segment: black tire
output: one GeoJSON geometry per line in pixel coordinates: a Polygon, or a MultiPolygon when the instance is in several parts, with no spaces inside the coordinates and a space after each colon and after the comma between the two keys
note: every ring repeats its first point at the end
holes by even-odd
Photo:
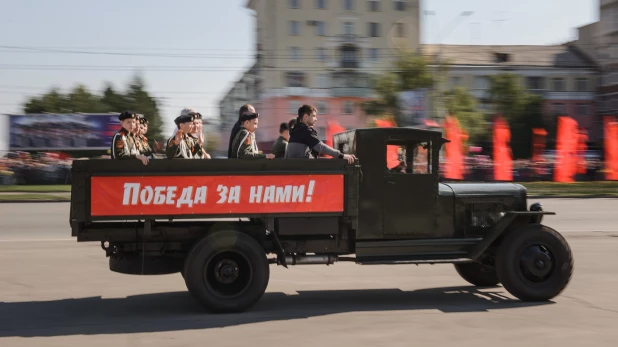
{"type": "Polygon", "coordinates": [[[487,287],[499,285],[500,281],[494,268],[484,265],[478,262],[472,263],[462,263],[454,264],[455,269],[462,278],[471,284],[481,287],[487,287]]]}
{"type": "Polygon", "coordinates": [[[568,285],[572,276],[574,265],[572,252],[567,242],[558,232],[544,225],[536,224],[526,226],[509,232],[503,240],[496,258],[496,268],[498,276],[502,284],[509,293],[523,301],[547,301],[559,295],[568,285]]]}
{"type": "Polygon", "coordinates": [[[183,259],[179,258],[165,257],[153,257],[151,256],[143,257],[137,254],[112,254],[109,258],[109,267],[111,271],[124,274],[139,275],[160,275],[177,273],[181,271],[183,267],[183,259]]]}
{"type": "Polygon", "coordinates": [[[269,263],[264,250],[254,239],[245,234],[233,231],[221,231],[210,235],[198,242],[191,250],[185,262],[184,277],[188,290],[197,301],[210,311],[223,313],[242,312],[253,306],[263,295],[268,285],[270,272],[269,263]]]}

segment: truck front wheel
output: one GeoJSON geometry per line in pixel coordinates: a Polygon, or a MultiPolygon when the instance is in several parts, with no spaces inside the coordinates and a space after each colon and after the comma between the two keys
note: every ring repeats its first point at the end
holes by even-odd
{"type": "Polygon", "coordinates": [[[468,282],[476,286],[484,287],[495,286],[500,282],[497,276],[495,269],[483,264],[477,262],[472,263],[462,263],[454,264],[456,270],[461,277],[468,282]]]}
{"type": "Polygon", "coordinates": [[[499,279],[506,290],[519,299],[525,301],[545,301],[553,298],[561,293],[568,285],[572,276],[574,262],[570,247],[564,238],[556,231],[548,227],[538,224],[533,224],[511,231],[502,242],[496,260],[496,268],[499,279]]]}
{"type": "Polygon", "coordinates": [[[186,259],[184,272],[185,282],[189,291],[196,300],[209,310],[215,312],[242,312],[253,306],[263,295],[267,287],[269,279],[269,264],[264,249],[252,238],[245,234],[234,231],[221,231],[208,236],[198,242],[193,248],[186,259]]]}

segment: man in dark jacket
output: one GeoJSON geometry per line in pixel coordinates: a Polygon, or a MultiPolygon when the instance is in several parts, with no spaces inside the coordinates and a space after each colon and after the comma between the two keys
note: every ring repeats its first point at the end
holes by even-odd
{"type": "Polygon", "coordinates": [[[249,104],[245,104],[240,107],[238,121],[234,125],[231,132],[229,140],[228,151],[228,158],[233,158],[232,145],[235,138],[238,133],[241,129],[242,125],[241,119],[243,115],[256,113],[254,107],[249,104]]]}
{"type": "Polygon", "coordinates": [[[317,120],[317,110],[314,106],[308,105],[304,105],[299,108],[297,121],[290,133],[290,137],[285,154],[285,158],[317,158],[319,154],[325,154],[338,159],[345,159],[352,165],[356,159],[354,155],[345,154],[325,144],[319,139],[316,131],[313,127],[317,120]]]}

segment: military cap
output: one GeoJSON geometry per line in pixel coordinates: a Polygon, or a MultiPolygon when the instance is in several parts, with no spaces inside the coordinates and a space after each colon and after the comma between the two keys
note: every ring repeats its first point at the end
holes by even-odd
{"type": "Polygon", "coordinates": [[[181,112],[181,116],[190,115],[194,116],[194,119],[202,119],[202,115],[193,108],[184,108],[181,112]]]}
{"type": "Polygon", "coordinates": [[[194,118],[194,116],[190,115],[180,115],[182,116],[178,116],[174,121],[177,126],[178,126],[183,123],[192,122],[193,122],[194,118]]]}
{"type": "Polygon", "coordinates": [[[137,118],[137,114],[129,111],[123,111],[118,117],[119,120],[121,121],[127,119],[135,119],[137,118]]]}
{"type": "Polygon", "coordinates": [[[147,118],[143,116],[139,119],[140,124],[148,124],[149,122],[147,118]]]}
{"type": "Polygon", "coordinates": [[[246,113],[242,115],[241,114],[240,121],[243,122],[254,119],[259,117],[259,114],[256,112],[252,113],[246,113]]]}

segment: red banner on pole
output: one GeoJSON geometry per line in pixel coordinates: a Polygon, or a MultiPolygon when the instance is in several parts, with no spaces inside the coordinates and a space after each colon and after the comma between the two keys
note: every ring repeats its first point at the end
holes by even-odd
{"type": "Polygon", "coordinates": [[[512,162],[512,156],[509,144],[511,136],[509,126],[507,122],[504,118],[497,116],[494,122],[493,147],[494,159],[494,179],[498,181],[513,181],[512,162]]]}
{"type": "Polygon", "coordinates": [[[577,169],[577,146],[579,137],[578,130],[578,124],[573,118],[564,116],[565,117],[558,117],[556,149],[556,165],[554,171],[554,181],[559,182],[574,182],[577,169]]]}
{"type": "Polygon", "coordinates": [[[444,126],[445,130],[445,138],[451,142],[445,144],[446,166],[444,172],[444,177],[450,179],[456,179],[463,180],[464,176],[464,156],[463,143],[466,141],[468,137],[464,130],[460,127],[458,119],[447,115],[444,126]]]}
{"type": "Polygon", "coordinates": [[[604,135],[605,139],[604,143],[605,151],[605,158],[606,180],[618,180],[618,124],[613,116],[604,116],[604,135]]]}
{"type": "Polygon", "coordinates": [[[344,175],[274,175],[270,176],[149,176],[91,177],[91,216],[184,215],[280,213],[342,212],[344,205],[344,175]]]}

